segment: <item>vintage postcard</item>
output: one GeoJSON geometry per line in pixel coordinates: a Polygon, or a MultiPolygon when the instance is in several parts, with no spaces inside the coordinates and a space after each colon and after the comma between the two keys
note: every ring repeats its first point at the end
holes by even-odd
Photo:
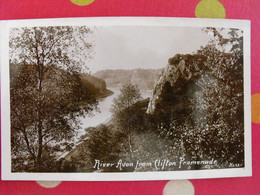
{"type": "Polygon", "coordinates": [[[1,132],[1,171],[3,180],[95,180],[99,181],[130,180],[151,180],[238,177],[252,175],[251,155],[250,74],[250,21],[233,20],[171,18],[150,18],[116,17],[114,18],[78,18],[27,20],[1,21],[1,132]]]}

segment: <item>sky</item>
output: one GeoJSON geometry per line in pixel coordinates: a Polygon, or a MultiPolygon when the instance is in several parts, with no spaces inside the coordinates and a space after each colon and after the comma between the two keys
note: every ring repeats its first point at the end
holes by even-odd
{"type": "Polygon", "coordinates": [[[88,67],[91,72],[94,73],[100,70],[109,69],[133,69],[137,68],[150,69],[156,69],[165,67],[168,63],[168,59],[172,57],[176,54],[186,54],[191,53],[199,49],[201,45],[205,45],[209,41],[209,36],[198,27],[166,27],[134,26],[106,26],[102,27],[98,27],[94,33],[94,50],[93,59],[88,62],[88,67]]]}

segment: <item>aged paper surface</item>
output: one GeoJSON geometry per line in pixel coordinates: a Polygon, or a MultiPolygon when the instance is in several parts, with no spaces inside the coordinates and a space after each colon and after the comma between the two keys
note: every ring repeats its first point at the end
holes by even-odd
{"type": "Polygon", "coordinates": [[[149,180],[207,178],[251,176],[252,169],[251,164],[250,73],[250,21],[231,20],[172,18],[68,18],[64,19],[1,21],[1,106],[2,125],[1,129],[2,145],[2,180],[80,180],[149,180]]]}

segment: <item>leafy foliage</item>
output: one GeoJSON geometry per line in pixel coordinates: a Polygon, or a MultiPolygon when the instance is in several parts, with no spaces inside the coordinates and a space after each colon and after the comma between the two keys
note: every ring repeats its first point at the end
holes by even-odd
{"type": "MultiPolygon", "coordinates": [[[[123,133],[119,131],[115,131],[114,127],[102,124],[96,127],[90,127],[86,129],[87,133],[87,139],[82,142],[77,148],[77,153],[68,156],[62,164],[62,171],[67,172],[73,172],[78,171],[82,172],[97,171],[97,168],[94,167],[95,160],[100,160],[100,162],[112,162],[116,163],[120,155],[121,150],[123,149],[122,145],[124,145],[125,141],[123,138],[123,133]]],[[[118,170],[110,167],[101,167],[99,171],[116,171],[118,170]]]]}
{"type": "Polygon", "coordinates": [[[174,143],[174,148],[178,151],[177,156],[186,156],[186,159],[197,160],[218,159],[218,168],[224,168],[228,167],[229,163],[237,163],[244,167],[244,145],[243,104],[243,56],[242,33],[237,29],[230,29],[225,38],[220,31],[225,29],[206,28],[206,32],[212,32],[213,38],[208,45],[204,46],[195,55],[177,55],[168,62],[172,65],[179,63],[184,59],[187,64],[190,76],[188,81],[183,73],[183,79],[179,79],[173,84],[168,82],[164,83],[161,95],[157,101],[156,111],[153,116],[158,124],[157,129],[160,135],[174,143]],[[204,56],[202,65],[197,72],[190,62],[196,56],[204,56]]]}
{"type": "Polygon", "coordinates": [[[125,133],[128,137],[129,150],[132,155],[133,155],[132,143],[131,138],[131,132],[132,126],[135,122],[132,116],[136,115],[135,114],[134,112],[135,110],[130,107],[140,100],[141,100],[141,95],[140,91],[137,86],[129,82],[128,82],[121,87],[120,92],[121,92],[119,96],[113,100],[113,104],[112,105],[111,110],[114,114],[116,118],[117,122],[125,132],[125,133]]]}
{"type": "MultiPolygon", "coordinates": [[[[207,45],[202,47],[194,54],[178,54],[168,60],[169,64],[162,72],[154,91],[160,95],[156,99],[155,112],[147,114],[148,99],[142,101],[140,92],[137,86],[128,82],[121,87],[119,96],[114,99],[111,110],[114,114],[112,119],[106,124],[102,124],[96,127],[88,128],[81,144],[67,156],[61,167],[61,171],[98,171],[92,167],[95,160],[114,163],[121,159],[127,162],[137,160],[144,162],[153,162],[158,159],[166,159],[177,162],[182,158],[192,161],[217,160],[218,164],[209,166],[201,165],[184,166],[180,169],[228,168],[230,163],[239,164],[240,168],[244,166],[244,149],[243,76],[243,34],[237,29],[227,29],[205,28],[205,32],[213,37],[207,45]]],[[[126,168],[121,171],[155,171],[155,167],[139,167],[138,169],[126,168]]],[[[103,167],[100,171],[117,171],[119,170],[109,167],[103,167]]],[[[171,167],[163,170],[175,170],[181,168],[171,167]]],[[[26,147],[26,139],[14,141],[22,141],[26,147]]],[[[29,76],[27,79],[34,79],[29,76]]],[[[33,123],[28,120],[28,124],[33,123]]]]}
{"type": "Polygon", "coordinates": [[[55,161],[57,152],[62,152],[66,149],[67,141],[72,139],[79,125],[78,116],[83,116],[92,112],[96,107],[97,103],[94,97],[90,92],[86,85],[83,84],[79,73],[85,63],[73,53],[79,49],[88,53],[81,52],[77,54],[84,55],[90,53],[91,44],[87,43],[84,37],[91,33],[90,29],[83,27],[68,27],[44,27],[22,28],[12,29],[10,37],[10,53],[11,87],[10,91],[11,101],[11,117],[12,171],[53,171],[53,166],[49,165],[55,161]],[[65,147],[60,147],[63,143],[65,147]]]}

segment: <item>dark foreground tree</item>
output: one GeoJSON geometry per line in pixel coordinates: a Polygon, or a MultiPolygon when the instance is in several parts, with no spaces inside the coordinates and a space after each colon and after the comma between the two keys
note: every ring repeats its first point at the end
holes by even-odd
{"type": "Polygon", "coordinates": [[[228,167],[230,163],[236,163],[243,167],[244,165],[244,112],[243,75],[243,32],[238,29],[224,29],[208,28],[204,30],[209,33],[210,31],[213,36],[210,43],[197,52],[200,54],[208,57],[205,62],[208,72],[204,73],[196,83],[204,89],[193,99],[193,109],[196,116],[195,122],[197,127],[197,132],[187,139],[186,146],[192,145],[188,142],[198,140],[200,142],[193,148],[189,147],[193,152],[202,155],[217,159],[220,167],[228,167]]]}
{"type": "Polygon", "coordinates": [[[114,98],[113,103],[111,110],[114,114],[119,125],[124,129],[125,133],[128,138],[129,150],[131,154],[132,156],[133,154],[132,144],[131,137],[131,128],[134,122],[135,121],[131,120],[133,115],[135,115],[134,110],[130,107],[134,104],[142,99],[140,91],[137,86],[130,82],[128,82],[121,87],[120,91],[120,95],[116,98],[114,98]]]}
{"type": "MultiPolygon", "coordinates": [[[[186,160],[205,160],[214,159],[218,161],[217,168],[228,168],[230,163],[239,164],[239,168],[244,166],[244,120],[243,103],[244,99],[243,88],[243,33],[238,29],[226,29],[206,28],[205,31],[213,35],[210,42],[192,55],[177,55],[169,60],[169,65],[180,68],[180,62],[185,63],[186,74],[180,76],[174,83],[164,82],[161,91],[163,92],[157,100],[159,102],[151,122],[155,121],[155,127],[161,137],[165,138],[172,143],[172,153],[167,156],[185,157],[186,160]],[[192,63],[192,58],[195,63],[192,63]],[[188,80],[186,75],[189,76],[188,80]]],[[[193,166],[192,169],[203,168],[203,166],[193,166]]]]}
{"type": "Polygon", "coordinates": [[[90,113],[96,108],[97,103],[94,97],[90,93],[87,87],[82,84],[79,73],[87,69],[84,60],[91,54],[92,45],[87,42],[87,38],[91,33],[90,29],[83,27],[76,27],[61,26],[57,27],[48,27],[16,28],[11,30],[10,35],[10,57],[11,87],[10,91],[11,101],[11,129],[12,171],[44,171],[52,169],[51,165],[56,157],[54,153],[65,150],[67,141],[74,136],[79,125],[78,116],[83,116],[90,113]]]}

